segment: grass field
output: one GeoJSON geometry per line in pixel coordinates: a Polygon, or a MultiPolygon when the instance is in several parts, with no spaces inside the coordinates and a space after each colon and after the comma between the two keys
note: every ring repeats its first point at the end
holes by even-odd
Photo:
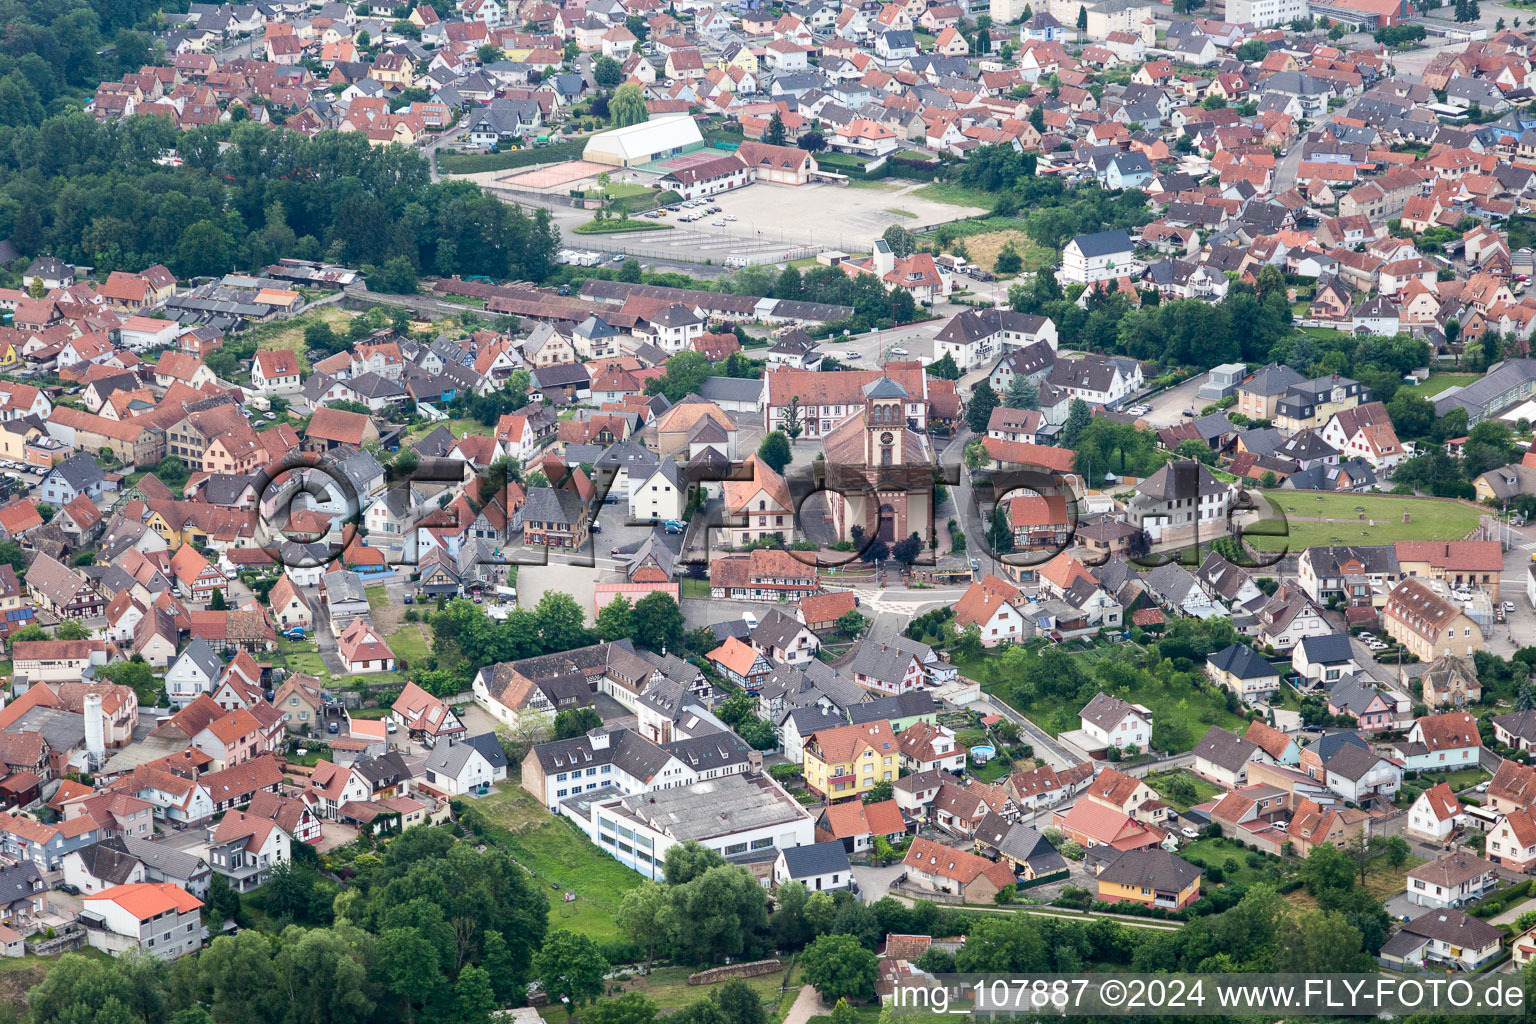
{"type": "MultiPolygon", "coordinates": [[[[1176,722],[1183,726],[1176,738],[1169,738],[1162,729],[1154,735],[1175,753],[1191,750],[1212,725],[1241,733],[1246,726],[1246,719],[1227,711],[1224,697],[1217,689],[1202,689],[1188,682],[1122,692],[1110,687],[1111,695],[1148,706],[1154,713],[1154,721],[1176,722]]],[[[962,676],[979,681],[988,692],[1007,698],[1010,705],[1053,736],[1079,727],[1078,706],[1067,707],[1057,700],[1043,695],[1027,705],[1014,700],[998,659],[982,656],[974,659],[957,658],[955,662],[962,676]]],[[[1111,648],[1102,648],[1074,655],[1089,660],[1109,656],[1111,648]]]]}
{"type": "Polygon", "coordinates": [[[915,219],[917,215],[909,211],[898,208],[887,208],[885,212],[904,218],[915,219]]]}
{"type": "Polygon", "coordinates": [[[992,210],[997,200],[996,195],[987,191],[944,182],[935,182],[923,186],[915,190],[914,194],[935,202],[953,205],[979,208],[985,210],[992,210]]]}
{"type": "Polygon", "coordinates": [[[497,154],[473,154],[459,153],[443,150],[436,154],[438,170],[444,175],[474,173],[532,166],[543,163],[558,163],[563,161],[579,159],[585,147],[586,139],[573,139],[558,143],[497,154]]]}
{"type": "Polygon", "coordinates": [[[1034,242],[1023,230],[1011,229],[967,236],[964,241],[970,260],[981,265],[990,271],[996,272],[996,258],[1010,240],[1023,260],[1022,269],[1027,272],[1036,271],[1053,263],[1055,259],[1055,252],[1034,242]]]}
{"type": "Polygon", "coordinates": [[[1189,806],[1168,796],[1169,782],[1176,778],[1184,778],[1194,785],[1197,795],[1196,804],[1212,799],[1224,791],[1220,788],[1189,772],[1179,770],[1164,773],[1150,774],[1144,779],[1148,785],[1162,796],[1164,800],[1181,812],[1188,810],[1189,806]]]}
{"type": "Polygon", "coordinates": [[[1247,534],[1250,541],[1260,551],[1288,550],[1296,553],[1307,547],[1337,544],[1386,544],[1401,540],[1459,540],[1477,527],[1480,513],[1474,508],[1453,501],[1392,495],[1340,494],[1274,490],[1262,492],[1285,522],[1285,536],[1271,537],[1247,534]],[[1406,511],[1410,522],[1402,522],[1406,511]]]}
{"type": "Polygon", "coordinates": [[[643,877],[614,860],[578,832],[572,823],[554,818],[528,794],[508,783],[504,791],[473,801],[489,818],[511,831],[507,853],[548,887],[550,898],[550,928],[580,931],[598,941],[613,941],[620,937],[614,918],[623,894],[640,883],[643,877]],[[576,901],[564,902],[561,895],[567,891],[576,893],[576,901]]]}
{"type": "Polygon", "coordinates": [[[306,355],[306,347],[304,343],[304,332],[306,327],[313,323],[322,322],[329,324],[335,332],[343,333],[354,316],[337,304],[332,304],[308,312],[262,334],[257,341],[258,349],[274,350],[286,348],[296,352],[302,370],[306,376],[312,371],[306,355]]]}
{"type": "Polygon", "coordinates": [[[1422,772],[1409,784],[1422,788],[1428,788],[1443,782],[1449,785],[1453,792],[1459,792],[1473,787],[1491,778],[1488,772],[1479,767],[1472,767],[1451,772],[1422,772]]]}
{"type": "Polygon", "coordinates": [[[1273,871],[1280,864],[1276,859],[1244,850],[1236,841],[1224,838],[1207,838],[1188,843],[1180,849],[1180,854],[1187,858],[1193,855],[1206,865],[1220,867],[1224,876],[1224,884],[1238,882],[1248,884],[1272,878],[1273,871]],[[1247,859],[1250,855],[1263,859],[1257,868],[1249,864],[1247,859]]]}
{"type": "Polygon", "coordinates": [[[493,431],[475,419],[450,419],[427,423],[418,424],[409,429],[407,436],[408,441],[413,442],[425,436],[440,426],[446,426],[455,438],[470,434],[481,434],[490,435],[493,431]]]}
{"type": "Polygon", "coordinates": [[[1413,388],[1413,392],[1422,398],[1429,399],[1434,397],[1453,387],[1465,386],[1479,379],[1478,374],[1445,373],[1447,374],[1432,374],[1426,382],[1413,388]]]}
{"type": "Polygon", "coordinates": [[[663,230],[670,230],[674,226],[647,220],[625,220],[610,219],[601,221],[594,220],[578,225],[572,229],[573,233],[583,235],[616,234],[663,230]]]}
{"type": "Polygon", "coordinates": [[[414,664],[430,655],[430,642],[426,635],[425,628],[421,624],[407,622],[386,638],[387,643],[398,659],[414,664]]]}
{"type": "Polygon", "coordinates": [[[389,605],[391,602],[386,590],[383,586],[365,587],[365,592],[369,603],[370,611],[376,610],[382,606],[389,605]]]}

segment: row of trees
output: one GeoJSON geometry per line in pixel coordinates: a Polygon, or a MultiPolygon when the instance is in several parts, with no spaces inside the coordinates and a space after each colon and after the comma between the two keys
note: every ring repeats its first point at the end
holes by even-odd
{"type": "Polygon", "coordinates": [[[465,182],[432,183],[422,156],[400,146],[372,147],[360,133],[324,133],[313,138],[247,123],[223,123],[182,133],[165,118],[136,117],[122,123],[101,124],[84,112],[49,117],[38,126],[0,128],[0,236],[9,236],[25,257],[45,252],[104,270],[138,271],[159,262],[181,277],[217,275],[236,269],[258,268],[280,257],[322,258],[368,269],[375,289],[414,291],[417,273],[477,275],[542,281],[551,274],[560,236],[545,210],[529,215],[465,182]],[[184,160],[183,167],[162,166],[160,156],[175,150],[184,160]]]}
{"type": "Polygon", "coordinates": [[[334,924],[316,929],[282,922],[294,919],[288,871],[276,891],[260,890],[276,926],[272,934],[249,929],[215,938],[203,952],[168,965],[151,955],[127,956],[108,961],[67,954],[27,996],[33,1024],[162,1022],[177,1024],[352,1024],[426,1020],[463,1024],[489,1024],[496,1007],[523,999],[526,983],[552,969],[541,957],[546,944],[548,899],[530,877],[502,853],[458,842],[449,828],[416,828],[393,839],[384,854],[364,853],[354,859],[349,887],[334,899],[334,924]]]}

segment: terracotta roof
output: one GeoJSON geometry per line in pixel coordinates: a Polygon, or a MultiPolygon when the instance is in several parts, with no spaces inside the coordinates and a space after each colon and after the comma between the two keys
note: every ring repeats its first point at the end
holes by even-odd
{"type": "Polygon", "coordinates": [[[95,894],[88,894],[81,897],[83,901],[111,901],[141,921],[145,921],[168,912],[187,913],[199,910],[205,904],[180,887],[169,883],[136,883],[115,886],[95,894]]]}

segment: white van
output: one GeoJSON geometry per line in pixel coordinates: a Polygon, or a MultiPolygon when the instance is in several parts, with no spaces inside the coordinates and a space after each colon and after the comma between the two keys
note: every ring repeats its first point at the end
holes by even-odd
{"type": "Polygon", "coordinates": [[[735,269],[744,268],[750,264],[746,257],[738,255],[728,255],[725,260],[725,267],[735,269]]]}

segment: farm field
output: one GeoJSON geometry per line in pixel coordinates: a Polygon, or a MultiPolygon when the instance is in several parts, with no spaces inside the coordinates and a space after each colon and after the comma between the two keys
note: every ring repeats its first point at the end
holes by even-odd
{"type": "Polygon", "coordinates": [[[1258,551],[1300,551],[1307,547],[1335,544],[1388,544],[1400,540],[1440,540],[1461,539],[1478,526],[1479,510],[1454,501],[1383,494],[1324,494],[1276,489],[1261,492],[1279,516],[1284,516],[1286,531],[1283,536],[1244,535],[1258,551]],[[1410,521],[1402,521],[1406,511],[1410,521]]]}

